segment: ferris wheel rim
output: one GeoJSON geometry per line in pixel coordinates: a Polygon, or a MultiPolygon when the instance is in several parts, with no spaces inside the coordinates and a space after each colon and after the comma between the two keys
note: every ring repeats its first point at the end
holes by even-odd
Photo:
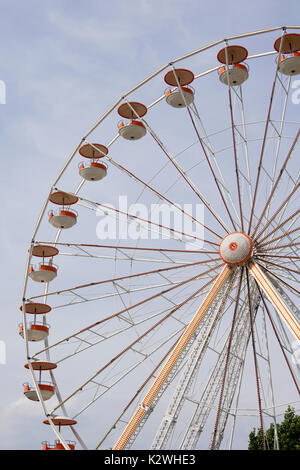
{"type": "MultiPolygon", "coordinates": [[[[76,149],[71,155],[62,171],[57,178],[51,188],[47,199],[46,200],[34,231],[33,240],[35,239],[39,226],[45,212],[48,202],[50,199],[54,189],[57,190],[57,185],[63,172],[71,162],[76,153],[80,148],[82,144],[89,145],[94,145],[87,142],[87,139],[90,133],[104,120],[101,117],[92,128],[81,140],[76,149]]],[[[25,300],[29,266],[35,242],[31,245],[28,256],[27,271],[25,276],[23,298],[23,320],[25,320],[24,326],[26,323],[26,307],[25,300]]],[[[113,107],[104,114],[105,117],[122,102],[126,103],[126,97],[138,88],[135,87],[120,98],[113,107]]],[[[262,31],[260,32],[249,33],[246,35],[236,36],[225,40],[227,41],[241,37],[249,36],[283,29],[282,27],[262,31]]],[[[151,75],[141,83],[143,84],[156,75],[167,68],[171,64],[168,64],[156,73],[151,75]]],[[[26,347],[26,351],[28,351],[28,340],[26,332],[24,327],[24,336],[26,347]]],[[[221,43],[223,41],[218,41],[211,46],[207,46],[199,50],[199,51],[207,49],[209,47],[213,47],[221,43]]],[[[189,54],[182,58],[176,59],[172,64],[180,62],[189,56],[189,54]]],[[[290,29],[300,29],[300,25],[299,27],[287,27],[283,30],[290,29]]],[[[33,376],[33,367],[29,367],[29,368],[33,376]]],[[[116,135],[111,142],[114,143],[117,137],[116,135]]],[[[44,405],[42,397],[39,398],[42,403],[42,407],[44,405]]],[[[111,162],[111,157],[104,156],[111,162]]],[[[74,197],[77,196],[77,189],[74,193],[74,197]]],[[[153,103],[157,104],[160,97],[153,103]]],[[[193,55],[200,52],[193,51],[193,55]]],[[[109,143],[106,148],[110,147],[111,143],[109,143]]],[[[59,432],[57,436],[61,437],[59,432]]],[[[208,71],[202,73],[210,73],[208,71]]],[[[30,359],[29,353],[27,356],[30,359]]],[[[52,419],[52,424],[55,422],[52,419]]],[[[50,425],[51,423],[51,416],[50,418],[50,425]]],[[[195,80],[197,77],[195,74],[195,80]]],[[[137,85],[141,87],[141,84],[137,85]]],[[[148,106],[152,108],[152,105],[148,106]]],[[[262,235],[260,232],[258,235],[262,235]]]]}

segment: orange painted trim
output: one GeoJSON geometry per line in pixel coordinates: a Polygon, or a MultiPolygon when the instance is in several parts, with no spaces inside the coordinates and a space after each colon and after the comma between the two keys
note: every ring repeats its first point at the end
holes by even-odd
{"type": "MultiPolygon", "coordinates": [[[[229,71],[235,69],[235,68],[237,69],[241,69],[247,72],[248,72],[248,69],[246,65],[240,63],[236,63],[235,65],[234,63],[232,68],[229,68],[229,71]]],[[[221,75],[226,71],[226,66],[224,66],[220,68],[218,72],[220,76],[221,75]]]]}
{"type": "MultiPolygon", "coordinates": [[[[193,95],[194,93],[192,89],[187,87],[182,86],[181,89],[184,93],[185,92],[189,93],[193,95]]],[[[178,92],[179,90],[179,88],[177,88],[173,90],[169,89],[165,92],[165,95],[166,97],[175,92],[178,92]]]]}

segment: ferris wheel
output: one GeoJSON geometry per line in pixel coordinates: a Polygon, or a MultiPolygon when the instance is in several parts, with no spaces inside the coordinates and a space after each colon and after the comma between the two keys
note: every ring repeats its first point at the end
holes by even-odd
{"type": "Polygon", "coordinates": [[[263,448],[269,448],[264,433],[271,422],[277,424],[287,405],[299,407],[299,311],[297,307],[299,264],[299,108],[295,76],[300,74],[300,35],[299,26],[275,28],[239,35],[209,44],[170,62],[123,95],[92,127],[79,142],[51,187],[37,222],[29,249],[21,307],[22,319],[19,332],[25,343],[27,381],[24,385],[24,395],[36,405],[40,402],[45,423],[54,431],[55,442],[41,435],[44,449],[199,449],[240,448],[240,436],[249,435],[249,423],[261,429],[263,448]]]}

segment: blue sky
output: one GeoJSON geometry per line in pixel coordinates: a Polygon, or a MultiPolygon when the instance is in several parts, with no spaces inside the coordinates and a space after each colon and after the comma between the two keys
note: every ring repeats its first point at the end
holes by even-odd
{"type": "Polygon", "coordinates": [[[2,298],[0,339],[6,343],[6,365],[0,365],[1,382],[0,403],[0,447],[6,449],[37,448],[43,439],[43,425],[39,425],[40,410],[24,401],[22,390],[24,378],[24,347],[17,333],[26,254],[35,222],[52,181],[80,138],[107,108],[126,91],[161,66],[186,53],[214,41],[240,33],[279,26],[299,24],[299,1],[292,0],[287,3],[276,0],[230,1],[162,0],[118,0],[34,1],[0,0],[0,79],[6,84],[6,104],[0,104],[0,128],[2,216],[1,230],[2,266],[1,284],[2,298]]]}

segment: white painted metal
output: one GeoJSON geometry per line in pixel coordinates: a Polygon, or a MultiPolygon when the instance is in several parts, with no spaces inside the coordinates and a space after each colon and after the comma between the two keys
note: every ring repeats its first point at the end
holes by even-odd
{"type": "MultiPolygon", "coordinates": [[[[40,391],[42,399],[46,401],[52,398],[55,392],[55,390],[53,386],[48,386],[48,384],[47,383],[47,387],[43,387],[44,383],[40,384],[39,385],[40,391]]],[[[24,389],[24,394],[29,400],[34,401],[39,401],[39,398],[37,393],[35,389],[29,385],[24,389]]]]}
{"type": "MultiPolygon", "coordinates": [[[[240,375],[243,370],[245,359],[246,351],[250,335],[248,307],[247,305],[248,299],[245,299],[244,303],[239,309],[231,349],[230,360],[228,368],[232,374],[226,385],[225,402],[221,411],[221,418],[218,431],[215,449],[219,448],[231,405],[233,399],[238,387],[240,375]]],[[[226,354],[227,352],[228,343],[227,340],[217,360],[205,389],[194,412],[193,416],[188,426],[180,447],[182,450],[195,449],[200,436],[205,427],[205,424],[211,412],[214,408],[220,390],[226,354]]],[[[259,293],[253,281],[251,288],[251,302],[254,313],[257,309],[259,304],[259,293]]]]}
{"type": "Polygon", "coordinates": [[[179,414],[182,408],[184,400],[188,395],[197,374],[210,338],[217,326],[224,309],[235,280],[237,272],[232,271],[231,275],[224,284],[214,302],[206,314],[197,331],[197,335],[187,361],[187,364],[182,374],[169,404],[168,408],[156,433],[151,449],[163,449],[167,447],[168,440],[176,423],[179,414]]]}
{"type": "Polygon", "coordinates": [[[119,127],[119,132],[120,136],[127,140],[137,140],[145,136],[147,131],[145,127],[140,123],[138,124],[133,121],[132,123],[126,124],[121,127],[119,127]]]}
{"type": "Polygon", "coordinates": [[[279,64],[279,70],[282,74],[290,76],[292,76],[300,74],[300,56],[289,56],[291,57],[286,57],[281,60],[279,64]]]}
{"type": "Polygon", "coordinates": [[[84,179],[88,181],[98,181],[104,178],[107,174],[107,168],[103,167],[105,168],[94,166],[85,166],[87,167],[80,168],[79,171],[80,176],[84,179]]]}

